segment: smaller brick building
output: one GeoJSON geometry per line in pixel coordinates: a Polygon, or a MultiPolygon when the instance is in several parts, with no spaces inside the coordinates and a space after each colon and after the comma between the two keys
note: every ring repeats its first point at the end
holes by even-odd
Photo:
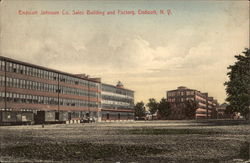
{"type": "Polygon", "coordinates": [[[167,101],[171,103],[171,107],[172,111],[170,117],[169,115],[169,119],[183,119],[192,118],[199,119],[212,118],[216,118],[216,108],[218,104],[217,100],[212,97],[208,96],[208,93],[203,93],[197,90],[188,88],[183,86],[181,86],[174,90],[167,91],[167,101]],[[185,102],[187,101],[192,101],[196,103],[197,105],[196,112],[194,117],[186,117],[185,112],[186,107],[185,102]]]}

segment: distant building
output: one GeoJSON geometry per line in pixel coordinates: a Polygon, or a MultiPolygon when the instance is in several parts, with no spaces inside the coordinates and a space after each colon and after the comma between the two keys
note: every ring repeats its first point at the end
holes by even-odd
{"type": "Polygon", "coordinates": [[[133,91],[125,89],[121,83],[121,82],[116,86],[109,85],[101,83],[101,78],[91,78],[85,74],[72,74],[24,62],[19,61],[5,57],[0,57],[0,124],[5,124],[38,123],[62,123],[67,121],[72,122],[79,122],[87,119],[102,120],[110,118],[114,120],[125,119],[133,119],[133,104],[134,100],[133,91]],[[105,104],[106,100],[110,102],[110,104],[105,104]]]}
{"type": "Polygon", "coordinates": [[[217,107],[218,114],[218,118],[221,119],[230,119],[235,118],[233,119],[238,119],[238,116],[240,116],[239,113],[235,112],[236,113],[228,113],[227,114],[226,109],[228,105],[227,103],[224,103],[220,105],[217,107]]]}
{"type": "Polygon", "coordinates": [[[183,119],[190,118],[190,117],[186,117],[185,112],[185,102],[189,100],[193,101],[197,103],[197,109],[195,115],[195,117],[191,117],[192,118],[200,119],[211,118],[217,118],[217,115],[216,108],[218,104],[217,99],[216,101],[213,97],[209,97],[207,93],[203,93],[197,90],[188,88],[183,86],[181,86],[174,90],[167,91],[167,101],[171,103],[171,107],[172,111],[170,116],[168,117],[171,119],[183,119]]]}

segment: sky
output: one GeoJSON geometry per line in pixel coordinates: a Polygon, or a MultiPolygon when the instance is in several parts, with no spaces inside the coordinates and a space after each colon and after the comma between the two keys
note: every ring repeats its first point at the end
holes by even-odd
{"type": "Polygon", "coordinates": [[[228,72],[227,67],[235,62],[234,55],[240,54],[245,48],[249,48],[249,1],[152,1],[147,0],[123,1],[108,0],[102,1],[74,0],[56,0],[52,1],[28,0],[17,1],[13,0],[1,0],[0,5],[0,25],[1,29],[0,42],[0,55],[74,74],[85,73],[93,77],[100,77],[104,83],[115,84],[119,81],[123,83],[124,87],[135,91],[135,102],[142,101],[147,102],[150,97],[159,100],[166,95],[166,91],[175,89],[179,86],[184,86],[203,92],[207,92],[222,104],[226,97],[224,82],[228,80],[226,73],[228,72]],[[88,10],[109,11],[115,11],[116,15],[61,15],[62,9],[71,13],[75,10],[84,11],[88,10]],[[156,10],[158,15],[118,15],[117,10],[136,11],[140,10],[156,10]],[[59,11],[60,15],[19,15],[19,11],[59,11]],[[171,11],[171,14],[160,14],[158,10],[171,11]]]}

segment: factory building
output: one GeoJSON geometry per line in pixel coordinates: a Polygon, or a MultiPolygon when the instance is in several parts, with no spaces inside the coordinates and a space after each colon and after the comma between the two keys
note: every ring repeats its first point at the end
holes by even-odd
{"type": "MultiPolygon", "coordinates": [[[[94,120],[102,120],[101,94],[102,88],[101,80],[90,78],[85,75],[77,75],[59,71],[36,65],[19,61],[4,57],[0,57],[0,124],[7,124],[40,123],[52,123],[77,122],[91,118],[94,120]]],[[[133,114],[133,109],[130,107],[128,114],[133,114]]],[[[123,117],[125,109],[118,113],[123,117]]],[[[111,116],[113,120],[116,118],[111,116]]],[[[116,117],[117,121],[120,117],[116,117]]],[[[117,91],[118,95],[121,92],[117,91]]],[[[106,111],[103,113],[107,115],[106,111]]],[[[126,92],[125,89],[121,89],[126,92]]]]}
{"type": "Polygon", "coordinates": [[[111,85],[107,84],[102,84],[101,97],[102,98],[101,102],[102,116],[102,120],[133,120],[134,118],[134,109],[133,111],[134,105],[134,91],[130,90],[124,88],[122,83],[119,81],[116,86],[111,85]]]}
{"type": "Polygon", "coordinates": [[[185,106],[186,108],[185,102],[190,100],[191,101],[195,102],[197,105],[195,116],[191,118],[201,119],[216,118],[216,107],[218,106],[218,102],[213,97],[209,97],[207,93],[203,93],[197,90],[188,88],[183,86],[181,86],[174,90],[168,91],[167,92],[167,99],[171,104],[172,111],[170,117],[170,119],[186,119],[185,112],[185,106]]]}

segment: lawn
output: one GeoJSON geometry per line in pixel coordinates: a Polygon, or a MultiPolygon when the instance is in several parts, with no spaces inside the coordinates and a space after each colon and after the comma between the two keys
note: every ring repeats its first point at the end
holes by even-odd
{"type": "Polygon", "coordinates": [[[195,121],[148,121],[146,122],[131,122],[109,123],[75,124],[46,125],[43,129],[41,125],[25,126],[0,126],[0,133],[1,146],[0,151],[0,162],[84,162],[177,162],[236,162],[236,159],[245,160],[249,160],[250,144],[250,125],[234,121],[229,123],[213,122],[213,121],[198,123],[195,121]]]}

